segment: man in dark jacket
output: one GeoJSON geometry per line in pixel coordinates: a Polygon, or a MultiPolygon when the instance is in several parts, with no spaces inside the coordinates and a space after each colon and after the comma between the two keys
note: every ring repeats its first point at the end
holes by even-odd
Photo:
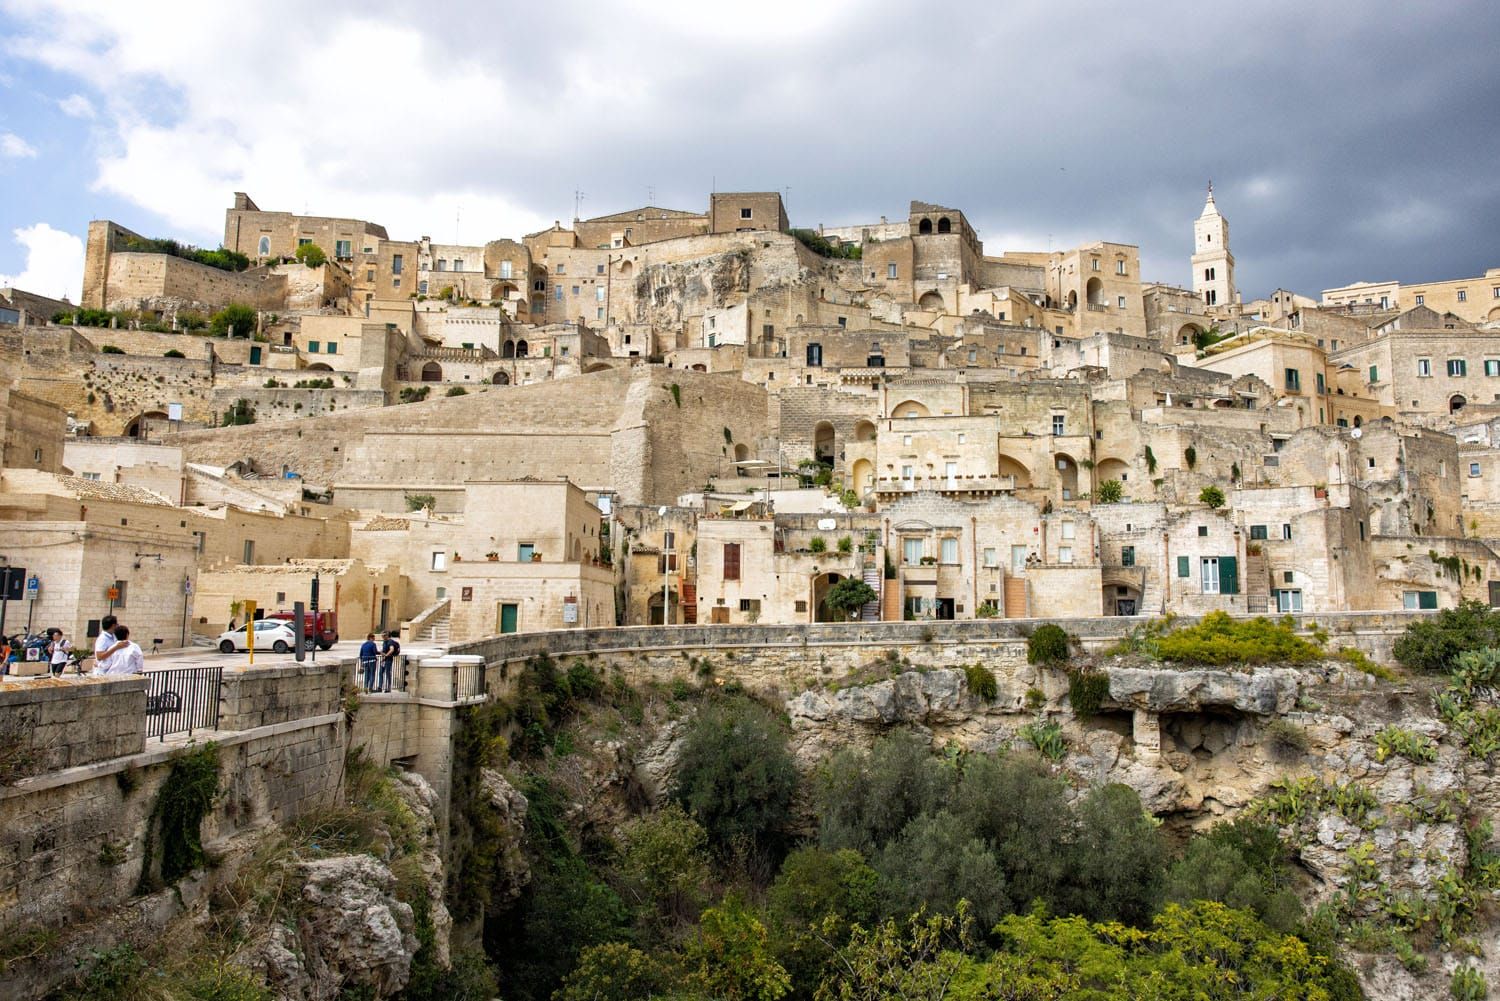
{"type": "Polygon", "coordinates": [[[370,633],[359,650],[359,660],[362,676],[363,687],[366,692],[372,691],[375,687],[377,664],[379,653],[374,634],[370,633]]]}
{"type": "Polygon", "coordinates": [[[402,649],[394,631],[387,631],[381,650],[381,660],[377,690],[385,692],[391,692],[392,677],[394,662],[402,649]]]}

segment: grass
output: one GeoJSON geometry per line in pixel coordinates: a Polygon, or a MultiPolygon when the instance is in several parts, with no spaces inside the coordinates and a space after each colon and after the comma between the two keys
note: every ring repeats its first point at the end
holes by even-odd
{"type": "Polygon", "coordinates": [[[1383,681],[1392,682],[1398,680],[1398,675],[1389,668],[1377,663],[1367,656],[1363,651],[1353,647],[1345,647],[1334,653],[1337,659],[1353,667],[1359,671],[1383,681]]]}
{"type": "Polygon", "coordinates": [[[1153,655],[1162,660],[1188,664],[1219,666],[1244,664],[1305,663],[1320,659],[1324,655],[1320,646],[1297,634],[1290,618],[1275,622],[1263,617],[1248,620],[1231,618],[1227,613],[1216,611],[1208,614],[1196,625],[1166,632],[1155,639],[1153,655]]]}

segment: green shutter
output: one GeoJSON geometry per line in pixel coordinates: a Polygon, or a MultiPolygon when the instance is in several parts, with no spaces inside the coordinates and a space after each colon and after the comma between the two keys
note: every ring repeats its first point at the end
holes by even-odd
{"type": "Polygon", "coordinates": [[[1177,576],[1180,578],[1186,578],[1190,576],[1190,558],[1186,556],[1179,556],[1177,559],[1177,576]]]}
{"type": "Polygon", "coordinates": [[[1231,595],[1238,594],[1237,563],[1236,557],[1222,556],[1218,558],[1220,578],[1220,593],[1231,595]]]}
{"type": "Polygon", "coordinates": [[[1419,600],[1418,609],[1437,609],[1437,595],[1435,591],[1423,591],[1418,594],[1419,600]]]}

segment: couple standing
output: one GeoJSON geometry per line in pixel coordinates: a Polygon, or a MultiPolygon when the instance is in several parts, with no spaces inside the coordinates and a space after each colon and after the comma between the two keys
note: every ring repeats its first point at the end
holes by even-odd
{"type": "Polygon", "coordinates": [[[119,624],[115,616],[107,615],[101,622],[102,629],[95,643],[95,663],[94,674],[140,674],[144,672],[144,656],[141,647],[129,638],[131,632],[125,625],[119,624]]]}
{"type": "Polygon", "coordinates": [[[384,635],[384,643],[377,649],[374,633],[368,634],[360,650],[359,657],[365,692],[391,692],[391,687],[394,661],[402,648],[393,631],[387,631],[384,635]],[[379,675],[377,679],[376,671],[377,659],[379,664],[379,675]]]}

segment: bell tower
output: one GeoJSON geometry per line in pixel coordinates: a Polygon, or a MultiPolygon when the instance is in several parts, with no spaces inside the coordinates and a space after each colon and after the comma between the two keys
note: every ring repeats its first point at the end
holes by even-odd
{"type": "Polygon", "coordinates": [[[1208,308],[1226,308],[1237,303],[1233,276],[1234,260],[1229,248],[1229,224],[1217,209],[1210,181],[1205,207],[1194,223],[1194,252],[1191,259],[1193,291],[1201,297],[1208,308]]]}

